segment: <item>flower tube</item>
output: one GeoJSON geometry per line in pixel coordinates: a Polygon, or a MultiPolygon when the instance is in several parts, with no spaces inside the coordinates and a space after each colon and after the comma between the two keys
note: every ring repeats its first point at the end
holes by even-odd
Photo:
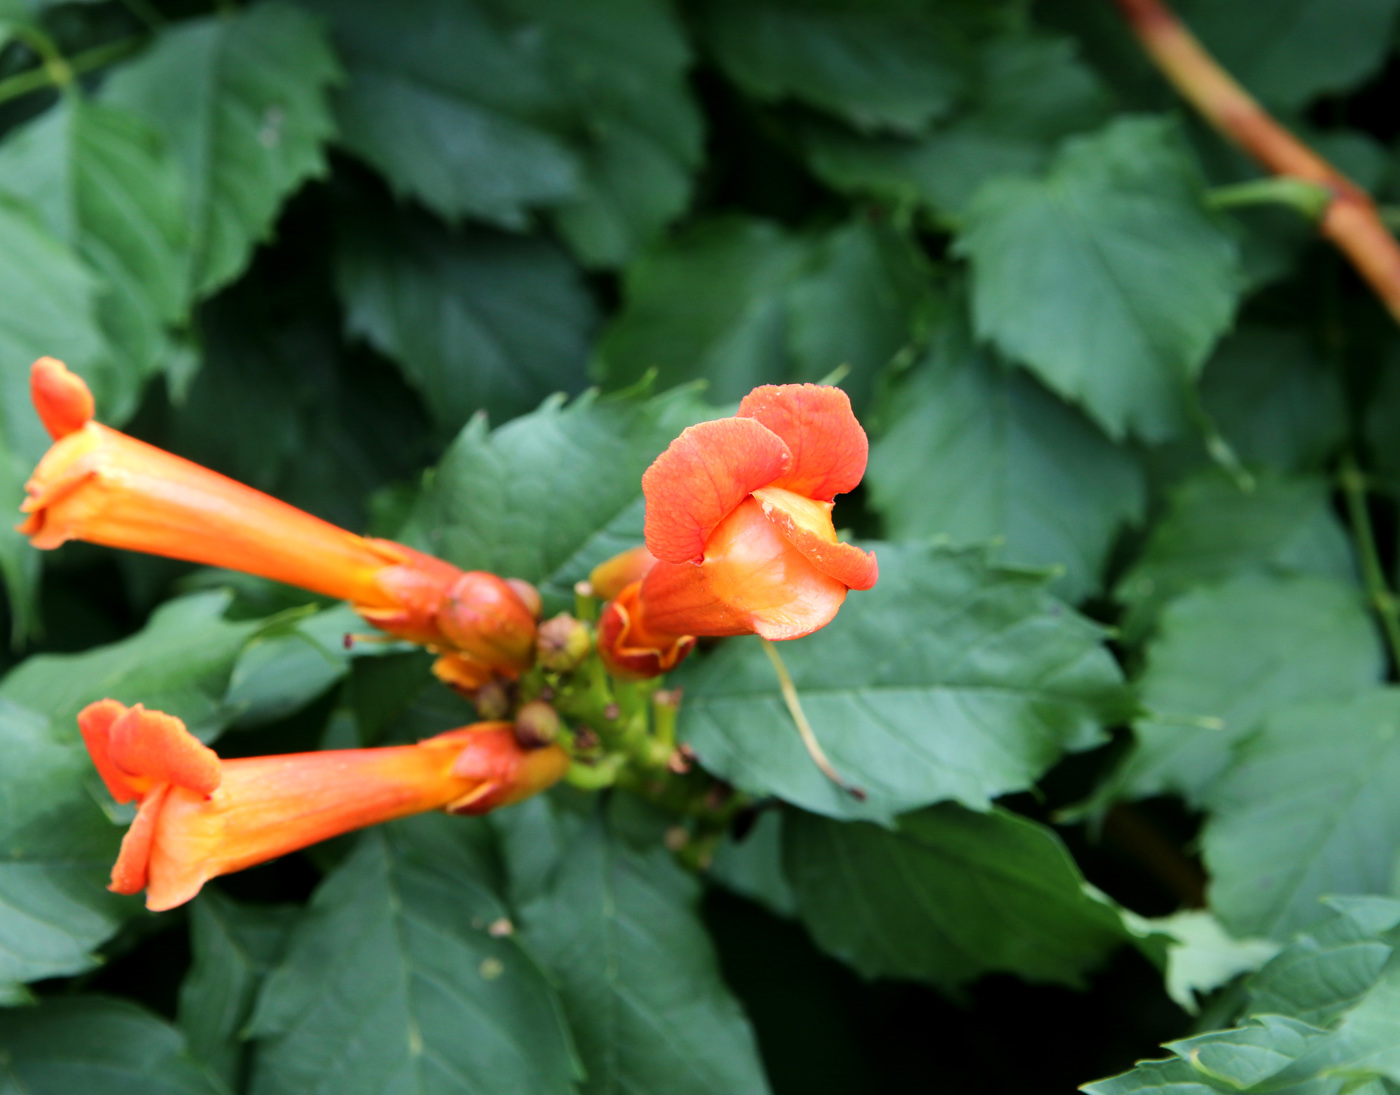
{"type": "Polygon", "coordinates": [[[398,637],[456,653],[488,680],[494,671],[513,677],[530,664],[536,615],[523,599],[534,590],[483,572],[468,572],[392,541],[358,536],[203,467],[95,422],[92,397],[83,381],[53,358],[42,358],[31,369],[31,392],[38,413],[55,442],[27,483],[21,530],[37,548],[51,549],[73,539],[252,573],[350,602],[370,623],[398,637]]]}
{"type": "Polygon", "coordinates": [[[148,908],[157,912],[188,902],[210,878],[241,870],[346,832],[429,810],[475,815],[519,801],[556,783],[569,767],[569,756],[557,746],[522,749],[509,722],[477,723],[410,745],[221,760],[172,716],[108,699],[90,705],[77,716],[83,739],[101,778],[118,802],[138,801],[139,811],[124,839],[108,888],[127,895],[146,890],[148,908]]]}
{"type": "MultiPolygon", "coordinates": [[[[656,675],[683,658],[695,636],[726,636],[755,633],[772,640],[800,638],[824,626],[836,615],[849,589],[869,590],[879,577],[875,555],[838,540],[831,517],[834,496],[853,490],[864,474],[869,444],[844,392],[834,387],[807,384],[759,387],[744,398],[735,417],[697,424],[685,430],[644,474],[646,549],[655,560],[638,580],[618,592],[600,618],[600,651],[625,674],[656,675]]],[[[606,573],[626,572],[627,566],[616,562],[606,573]]]]}

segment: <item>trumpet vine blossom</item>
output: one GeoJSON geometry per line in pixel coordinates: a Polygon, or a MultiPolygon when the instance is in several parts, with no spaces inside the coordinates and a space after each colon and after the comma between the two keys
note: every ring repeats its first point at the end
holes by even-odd
{"type": "Polygon", "coordinates": [[[834,387],[808,384],[759,387],[746,396],[734,417],[701,423],[686,429],[644,473],[646,560],[633,555],[606,565],[605,576],[641,570],[606,606],[599,627],[600,649],[616,673],[651,677],[670,668],[690,649],[696,636],[728,636],[755,633],[772,640],[800,638],[824,626],[835,616],[849,591],[870,589],[879,577],[875,555],[838,540],[831,516],[835,496],[853,490],[864,474],[869,444],[844,392],[834,387]]]}
{"type": "Polygon", "coordinates": [[[389,820],[433,810],[476,815],[519,801],[556,783],[568,770],[569,756],[555,744],[531,749],[520,746],[511,723],[483,722],[452,730],[412,745],[280,755],[223,760],[189,733],[179,718],[108,699],[90,705],[77,716],[83,739],[101,778],[118,803],[138,802],[138,813],[122,843],[109,888],[124,895],[147,891],[147,907],[158,912],[190,901],[210,878],[244,869],[341,834],[389,820]]]}
{"type": "Polygon", "coordinates": [[[95,422],[93,399],[85,383],[57,360],[44,357],[31,367],[31,391],[34,405],[55,442],[27,482],[21,530],[38,549],[53,549],[72,539],[247,572],[350,602],[366,620],[390,634],[443,652],[438,674],[466,689],[479,687],[497,673],[513,678],[531,664],[539,600],[532,586],[479,571],[467,571],[393,541],[359,536],[201,466],[95,422]]]}

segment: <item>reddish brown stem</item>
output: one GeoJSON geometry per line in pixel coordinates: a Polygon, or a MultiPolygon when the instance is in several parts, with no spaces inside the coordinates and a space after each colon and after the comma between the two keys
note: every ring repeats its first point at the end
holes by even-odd
{"type": "Polygon", "coordinates": [[[1175,87],[1212,125],[1272,173],[1318,184],[1330,191],[1331,199],[1319,223],[1322,233],[1342,251],[1379,296],[1394,318],[1400,323],[1400,246],[1381,220],[1369,195],[1274,120],[1239,83],[1223,69],[1162,0],[1114,0],[1147,52],[1175,87]]]}

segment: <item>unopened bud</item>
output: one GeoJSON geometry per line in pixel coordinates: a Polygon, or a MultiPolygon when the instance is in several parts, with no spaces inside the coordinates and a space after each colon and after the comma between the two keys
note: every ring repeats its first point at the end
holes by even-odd
{"type": "Polygon", "coordinates": [[[504,580],[486,572],[474,571],[463,574],[452,587],[438,615],[438,622],[444,636],[456,649],[484,665],[513,677],[530,666],[536,628],[534,613],[515,589],[504,580]]]}
{"type": "Polygon", "coordinates": [[[537,640],[537,661],[544,669],[564,673],[572,671],[586,658],[591,648],[591,641],[588,628],[568,613],[561,613],[540,625],[537,640]]]}
{"type": "Polygon", "coordinates": [[[532,584],[522,579],[514,578],[508,578],[504,581],[516,594],[529,611],[534,619],[538,619],[542,615],[543,605],[542,598],[537,588],[532,584]]]}
{"type": "Polygon", "coordinates": [[[476,690],[472,698],[480,719],[492,721],[507,719],[512,703],[509,688],[500,680],[492,680],[476,690]]]}
{"type": "Polygon", "coordinates": [[[673,668],[695,647],[696,639],[692,636],[680,636],[650,631],[643,618],[640,592],[642,584],[639,580],[626,587],[604,607],[598,623],[597,643],[600,656],[609,673],[621,679],[637,680],[657,677],[673,668]]]}
{"type": "Polygon", "coordinates": [[[643,579],[657,561],[645,546],[639,546],[614,556],[594,568],[589,577],[593,595],[603,600],[612,600],[628,586],[643,579]]]}
{"type": "Polygon", "coordinates": [[[433,663],[432,672],[441,681],[468,698],[474,697],[479,690],[492,683],[496,679],[493,670],[489,667],[468,657],[454,653],[447,653],[439,656],[433,663]]]}
{"type": "Polygon", "coordinates": [[[534,749],[549,745],[557,740],[561,726],[559,715],[549,703],[539,700],[534,700],[524,705],[516,715],[515,728],[515,738],[522,748],[534,749]]]}

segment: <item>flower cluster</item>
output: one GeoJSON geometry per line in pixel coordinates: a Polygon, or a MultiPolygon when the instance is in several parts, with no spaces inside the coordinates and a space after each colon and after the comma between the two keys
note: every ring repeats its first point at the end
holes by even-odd
{"type": "Polygon", "coordinates": [[[747,395],[734,417],[701,423],[685,430],[644,474],[646,548],[619,557],[593,575],[593,583],[609,600],[599,628],[603,657],[615,673],[647,677],[668,671],[693,647],[696,637],[756,634],[775,641],[803,637],[831,622],[850,589],[869,590],[879,577],[875,555],[838,540],[831,517],[834,496],[852,490],[864,475],[869,445],[844,392],[836,388],[809,384],[759,387],[747,395]]]}
{"type": "MultiPolygon", "coordinates": [[[[546,698],[559,690],[565,703],[575,673],[592,682],[579,693],[597,694],[596,681],[581,670],[589,657],[617,681],[654,679],[678,664],[701,638],[754,634],[773,640],[799,638],[831,622],[850,589],[870,589],[878,574],[875,556],[838,539],[831,517],[834,496],[854,489],[864,473],[868,442],[842,391],[812,384],[759,387],[742,401],[736,416],[691,426],[645,472],[646,543],[597,567],[587,586],[604,604],[595,629],[565,614],[538,626],[541,597],[528,583],[450,564],[396,542],[359,536],[95,421],[92,394],[62,363],[46,357],[32,366],[31,388],[36,410],[55,442],[27,483],[22,530],[39,549],[79,540],[248,572],[348,601],[371,625],[436,653],[435,672],[493,718],[409,745],[222,760],[169,715],[104,699],[81,712],[79,726],[93,762],[114,799],[139,805],[113,871],[111,888],[120,893],[146,892],[150,909],[168,909],[190,899],[206,881],[360,827],[428,810],[476,814],[520,800],[597,761],[598,734],[586,728],[569,735],[546,698]]],[[[642,754],[673,767],[674,697],[663,704],[668,730],[642,754]]],[[[635,741],[636,714],[608,701],[595,722],[627,722],[627,740],[635,741]]]]}

